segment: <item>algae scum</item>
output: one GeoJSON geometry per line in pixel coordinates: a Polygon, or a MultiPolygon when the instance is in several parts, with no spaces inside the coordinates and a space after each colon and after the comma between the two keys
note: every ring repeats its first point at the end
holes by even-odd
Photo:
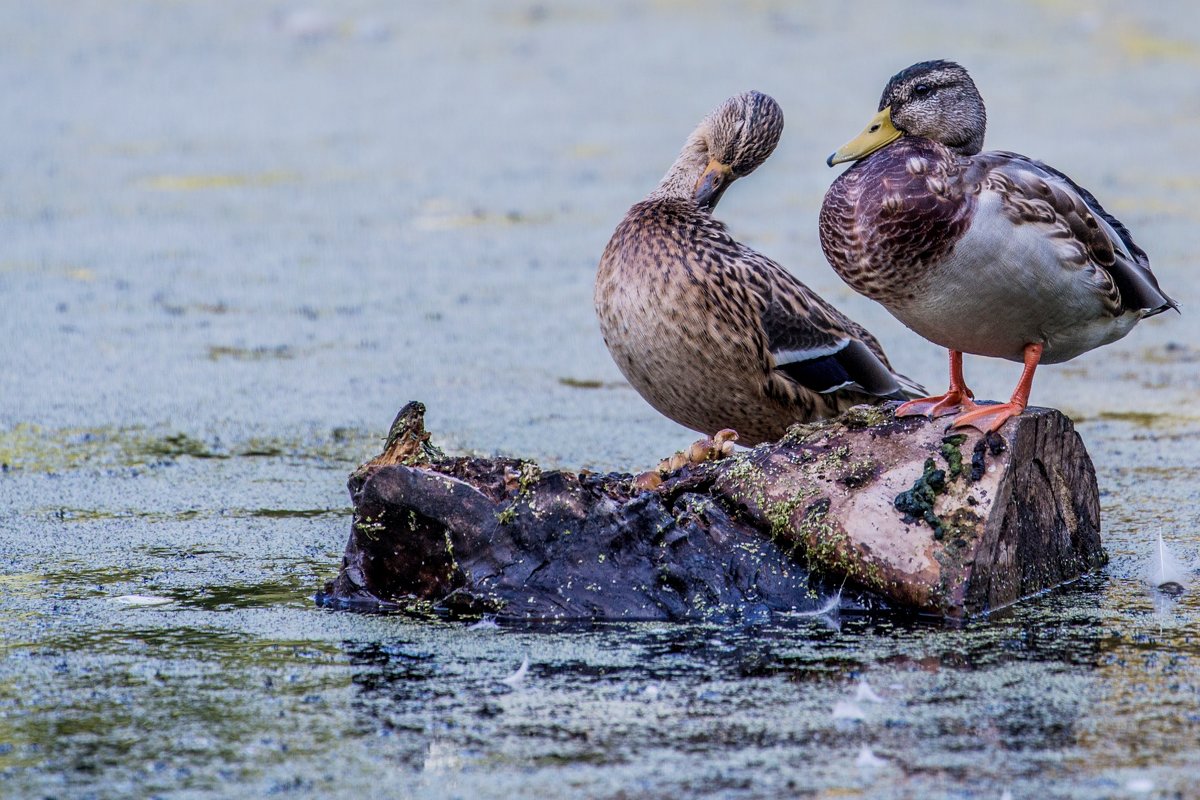
{"type": "MultiPolygon", "coordinates": [[[[335,572],[351,516],[340,487],[362,453],[379,449],[379,438],[343,431],[301,440],[208,441],[134,431],[90,431],[84,448],[78,430],[20,432],[2,439],[10,465],[1,480],[8,505],[0,522],[4,561],[0,666],[0,776],[11,796],[257,795],[362,796],[388,784],[398,797],[669,796],[1058,797],[1187,796],[1200,747],[1200,606],[1194,584],[1168,595],[1141,581],[1150,547],[1147,509],[1194,503],[1194,468],[1142,446],[1147,428],[1102,420],[1080,425],[1102,472],[1110,563],[1101,573],[964,628],[815,612],[732,625],[496,627],[330,612],[315,608],[311,594],[335,572]]],[[[1200,436],[1193,427],[1172,429],[1172,437],[1200,436]]],[[[1174,543],[1182,561],[1197,556],[1174,543]]]]}
{"type": "MultiPolygon", "coordinates": [[[[723,3],[474,3],[470,4],[232,2],[0,3],[4,155],[0,189],[0,797],[562,797],[1165,798],[1194,796],[1200,778],[1200,587],[1194,570],[1200,487],[1195,249],[1200,149],[1180,145],[1193,123],[1200,19],[1188,4],[1010,3],[1000,31],[991,5],[879,3],[848,16],[842,6],[765,0],[732,12],[723,3]],[[476,627],[322,611],[311,598],[336,572],[351,524],[346,475],[381,447],[387,424],[406,400],[421,398],[446,450],[500,452],[555,468],[643,471],[696,438],[651,410],[620,378],[598,334],[591,299],[595,264],[621,214],[660,180],[694,123],[725,96],[754,87],[779,99],[789,120],[778,152],[723,197],[719,212],[736,236],[774,258],[876,335],[897,368],[935,390],[945,384],[945,356],[843,285],[821,260],[814,222],[831,173],[823,157],[859,126],[884,77],[917,58],[949,55],[968,66],[989,103],[989,145],[1043,158],[1089,187],[1131,228],[1185,315],[1161,314],[1095,355],[1038,370],[1032,401],[1069,411],[1097,465],[1109,562],[1098,575],[962,629],[823,615],[756,620],[737,626],[476,627]],[[1145,585],[1159,533],[1185,566],[1182,593],[1166,595],[1145,585]],[[1103,78],[1105,114],[1093,113],[1097,75],[1103,78]]],[[[966,375],[979,398],[1007,398],[1020,367],[967,357],[966,375]]],[[[803,516],[805,501],[781,497],[778,518],[803,516]]],[[[838,465],[851,482],[871,466],[838,465]]],[[[963,482],[975,456],[962,451],[963,482]]]]}

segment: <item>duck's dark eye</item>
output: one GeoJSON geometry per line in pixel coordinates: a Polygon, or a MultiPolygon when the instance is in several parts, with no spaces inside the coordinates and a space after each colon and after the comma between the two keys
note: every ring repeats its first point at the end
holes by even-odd
{"type": "Polygon", "coordinates": [[[920,83],[913,87],[913,95],[917,97],[923,97],[928,95],[931,91],[931,88],[928,84],[920,83]]]}

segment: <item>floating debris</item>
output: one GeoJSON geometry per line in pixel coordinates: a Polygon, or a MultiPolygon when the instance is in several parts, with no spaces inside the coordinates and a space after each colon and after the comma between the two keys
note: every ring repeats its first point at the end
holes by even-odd
{"type": "Polygon", "coordinates": [[[1180,594],[1185,588],[1188,581],[1187,570],[1172,551],[1165,543],[1160,529],[1157,538],[1157,543],[1146,572],[1145,579],[1148,584],[1170,594],[1180,594]]]}
{"type": "Polygon", "coordinates": [[[341,31],[342,23],[337,19],[319,10],[308,8],[302,8],[283,12],[277,13],[272,21],[276,30],[290,39],[308,43],[312,43],[337,37],[341,31]]]}
{"type": "Polygon", "coordinates": [[[873,769],[888,765],[887,761],[875,755],[867,745],[863,745],[860,750],[855,762],[856,766],[860,768],[873,769]]]}
{"type": "Polygon", "coordinates": [[[501,682],[513,688],[515,688],[522,684],[526,677],[528,672],[529,662],[528,656],[525,656],[519,668],[513,673],[507,677],[501,680],[501,682]]]}
{"type": "Polygon", "coordinates": [[[438,740],[430,741],[423,764],[424,772],[439,773],[456,772],[462,769],[463,763],[459,752],[452,743],[438,740]]]}
{"type": "Polygon", "coordinates": [[[841,700],[835,704],[832,713],[833,719],[842,719],[856,721],[860,721],[865,720],[866,715],[862,708],[856,703],[852,701],[841,700]]]}
{"type": "Polygon", "coordinates": [[[1154,790],[1155,784],[1151,779],[1142,777],[1132,778],[1126,782],[1125,788],[1132,793],[1141,794],[1147,794],[1154,790]]]}
{"type": "Polygon", "coordinates": [[[883,703],[884,699],[876,693],[867,681],[861,680],[856,689],[855,699],[859,702],[883,703]]]}
{"type": "Polygon", "coordinates": [[[143,595],[125,595],[111,598],[111,602],[130,607],[155,607],[167,605],[174,602],[173,598],[161,596],[143,595]]]}
{"type": "Polygon", "coordinates": [[[831,596],[825,604],[817,609],[806,611],[793,611],[780,613],[780,616],[789,617],[822,617],[835,614],[839,611],[841,602],[841,596],[842,592],[840,588],[833,596],[831,596]]]}

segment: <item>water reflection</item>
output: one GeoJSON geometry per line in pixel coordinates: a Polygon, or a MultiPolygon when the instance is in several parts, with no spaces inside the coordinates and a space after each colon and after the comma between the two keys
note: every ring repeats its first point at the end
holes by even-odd
{"type": "Polygon", "coordinates": [[[656,753],[702,753],[715,762],[744,763],[756,753],[776,751],[796,768],[778,773],[782,790],[797,772],[846,789],[869,787],[874,779],[816,766],[830,750],[860,754],[864,739],[905,784],[916,788],[940,776],[960,781],[979,774],[980,759],[995,763],[985,774],[1033,780],[1079,747],[1079,725],[1094,703],[1105,632],[1097,623],[1100,595],[1095,584],[1050,595],[995,619],[959,628],[865,617],[844,619],[839,632],[811,620],[786,620],[738,627],[618,625],[473,630],[443,626],[440,635],[389,642],[344,642],[343,649],[354,668],[355,708],[366,726],[396,738],[410,768],[455,773],[462,788],[480,784],[488,765],[619,765],[641,775],[650,768],[643,751],[651,742],[656,753]],[[513,687],[502,682],[529,652],[528,677],[513,687]],[[856,714],[835,713],[849,701],[856,714]],[[432,651],[423,640],[437,639],[442,646],[432,651]]]}

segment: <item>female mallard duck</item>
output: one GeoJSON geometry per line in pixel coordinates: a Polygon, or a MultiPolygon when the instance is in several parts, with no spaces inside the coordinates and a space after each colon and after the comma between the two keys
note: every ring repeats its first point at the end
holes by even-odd
{"type": "Polygon", "coordinates": [[[619,368],[638,392],[661,413],[690,428],[711,435],[724,428],[734,428],[743,444],[780,438],[790,424],[835,415],[854,404],[904,398],[905,387],[920,390],[891,369],[877,341],[773,261],[736,241],[710,213],[729,184],[757,168],[774,150],[783,126],[782,110],[772,98],[754,91],[730,98],[701,122],[658,187],[629,211],[616,230],[601,259],[595,287],[595,303],[606,344],[619,368]]]}
{"type": "Polygon", "coordinates": [[[950,388],[945,395],[913,400],[898,408],[897,414],[936,416],[960,412],[952,424],[994,431],[1025,408],[1037,364],[1062,362],[1125,336],[1139,320],[1177,306],[1159,287],[1144,253],[1121,222],[1104,210],[1092,194],[1055,169],[1021,155],[997,151],[981,153],[986,123],[984,103],[967,71],[953,62],[933,61],[916,64],[895,75],[884,89],[878,112],[863,133],[829,157],[828,163],[857,162],[832,184],[820,213],[821,244],[833,268],[855,290],[879,302],[916,333],[950,350],[950,388]],[[977,407],[962,377],[962,352],[1021,361],[1026,366],[1009,403],[977,407]]]}

